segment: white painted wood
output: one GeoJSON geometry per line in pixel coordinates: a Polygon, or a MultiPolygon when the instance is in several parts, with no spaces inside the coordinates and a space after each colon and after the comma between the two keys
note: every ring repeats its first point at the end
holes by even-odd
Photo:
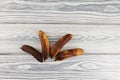
{"type": "Polygon", "coordinates": [[[86,53],[94,54],[99,53],[103,54],[105,53],[112,54],[110,53],[119,54],[120,52],[120,34],[120,29],[119,25],[82,25],[60,24],[0,24],[0,29],[1,27],[0,34],[0,44],[3,46],[0,46],[0,50],[1,52],[0,54],[21,54],[22,51],[19,48],[24,44],[32,45],[40,50],[40,44],[38,36],[38,31],[41,30],[45,31],[48,35],[48,37],[51,43],[51,45],[56,41],[62,36],[68,33],[70,33],[74,35],[72,40],[66,45],[65,45],[63,49],[66,49],[78,47],[85,49],[86,53]]]}
{"type": "Polygon", "coordinates": [[[117,14],[107,14],[92,12],[85,12],[85,11],[73,13],[63,12],[43,12],[39,11],[41,12],[34,11],[36,12],[32,11],[34,12],[20,11],[3,11],[5,12],[0,12],[0,19],[1,17],[0,22],[2,24],[43,24],[41,23],[50,24],[83,24],[87,25],[92,24],[109,24],[114,25],[112,24],[117,25],[115,24],[119,25],[120,23],[120,16],[119,18],[120,14],[119,13],[117,14]]]}
{"type": "Polygon", "coordinates": [[[31,56],[27,55],[8,55],[10,56],[5,55],[1,55],[0,58],[0,78],[3,79],[25,79],[29,80],[36,79],[55,80],[71,80],[75,78],[75,79],[80,80],[115,80],[113,79],[119,80],[120,78],[119,74],[120,72],[120,58],[119,60],[120,56],[118,55],[84,55],[68,59],[63,61],[57,62],[52,61],[48,60],[47,62],[41,63],[40,63],[35,60],[31,56]]]}
{"type": "Polygon", "coordinates": [[[57,80],[120,80],[120,48],[120,0],[0,0],[0,80],[57,80]],[[21,45],[26,44],[32,45],[40,51],[41,51],[37,30],[38,32],[40,29],[45,31],[48,35],[51,45],[60,37],[67,33],[72,33],[74,36],[72,40],[62,49],[65,49],[79,47],[83,48],[86,52],[85,55],[80,56],[68,59],[64,61],[60,62],[55,62],[49,59],[48,61],[42,64],[38,62],[31,56],[25,53],[20,50],[21,45]]]}
{"type": "Polygon", "coordinates": [[[120,6],[120,1],[118,0],[64,0],[66,1],[62,0],[5,0],[3,1],[4,0],[0,1],[0,23],[3,24],[7,24],[9,23],[14,24],[21,23],[28,24],[26,23],[33,24],[47,23],[51,24],[53,23],[58,24],[56,23],[63,24],[120,24],[120,9],[119,4],[120,6]]]}

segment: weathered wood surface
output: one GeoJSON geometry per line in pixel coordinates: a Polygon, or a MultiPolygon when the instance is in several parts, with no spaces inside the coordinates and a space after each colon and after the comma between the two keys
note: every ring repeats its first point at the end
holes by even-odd
{"type": "Polygon", "coordinates": [[[5,55],[1,55],[0,58],[0,78],[6,79],[28,80],[30,79],[31,80],[36,79],[36,80],[40,79],[45,80],[71,80],[75,79],[80,80],[114,80],[119,80],[120,78],[119,73],[120,75],[120,56],[118,55],[84,55],[72,58],[68,60],[59,62],[55,62],[48,60],[48,61],[44,63],[40,63],[38,62],[30,56],[28,55],[11,55],[7,56],[5,55]]]}
{"type": "Polygon", "coordinates": [[[58,24],[56,23],[63,24],[120,24],[120,13],[119,15],[120,9],[120,4],[119,0],[64,0],[66,1],[62,0],[3,0],[5,1],[0,1],[1,2],[0,5],[0,23],[3,24],[11,23],[14,24],[20,23],[25,24],[30,23],[28,24],[45,23],[49,23],[49,24],[53,23],[58,24]]]}
{"type": "Polygon", "coordinates": [[[40,30],[44,30],[48,35],[48,37],[50,41],[51,45],[56,41],[62,36],[66,34],[66,33],[70,33],[74,35],[72,40],[67,44],[65,45],[63,49],[67,49],[71,48],[80,47],[84,48],[86,52],[86,54],[98,54],[96,53],[105,54],[103,53],[109,54],[113,53],[114,54],[119,54],[120,52],[120,34],[120,29],[119,25],[78,25],[72,24],[74,25],[68,24],[0,24],[1,29],[0,32],[0,43],[4,46],[0,46],[0,50],[1,52],[0,54],[9,54],[8,52],[15,54],[18,54],[22,52],[19,48],[20,46],[24,44],[28,44],[33,46],[39,49],[40,49],[40,44],[38,36],[38,31],[40,30]]]}
{"type": "Polygon", "coordinates": [[[56,80],[112,80],[120,80],[120,23],[120,0],[0,0],[0,45],[1,43],[0,50],[0,80],[56,80]],[[60,37],[67,33],[71,33],[74,35],[73,39],[62,49],[67,49],[71,48],[80,47],[86,50],[85,55],[80,56],[68,59],[68,60],[57,62],[52,61],[54,60],[46,60],[48,61],[42,64],[38,62],[31,56],[23,52],[19,48],[24,44],[28,44],[33,46],[41,51],[37,31],[44,30],[48,35],[51,45],[60,37]]]}

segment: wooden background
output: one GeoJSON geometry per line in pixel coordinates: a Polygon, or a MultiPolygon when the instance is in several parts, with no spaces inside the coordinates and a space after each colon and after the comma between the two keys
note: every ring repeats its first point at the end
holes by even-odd
{"type": "Polygon", "coordinates": [[[120,0],[0,0],[0,80],[120,80],[120,0]],[[19,49],[23,44],[28,44],[33,46],[41,52],[40,43],[38,37],[38,30],[44,30],[48,35],[51,45],[60,37],[67,33],[70,33],[74,35],[73,39],[66,45],[65,45],[63,49],[67,49],[71,48],[80,47],[86,51],[85,55],[80,56],[72,58],[63,61],[57,62],[52,61],[54,60],[48,60],[42,64],[38,62],[31,56],[25,53],[19,49]]]}

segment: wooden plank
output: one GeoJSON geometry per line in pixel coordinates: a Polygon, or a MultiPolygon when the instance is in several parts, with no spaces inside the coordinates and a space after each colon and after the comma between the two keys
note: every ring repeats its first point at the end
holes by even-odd
{"type": "Polygon", "coordinates": [[[94,25],[99,24],[103,25],[101,24],[109,24],[113,25],[114,23],[114,25],[118,24],[116,25],[120,24],[120,14],[106,14],[91,12],[86,12],[82,11],[84,12],[74,13],[67,13],[57,12],[59,13],[55,12],[33,12],[17,11],[12,11],[14,12],[7,11],[3,11],[5,12],[0,12],[0,24],[43,24],[41,23],[50,24],[54,24],[52,23],[57,24],[83,24],[87,25],[92,24],[94,25]]]}
{"type": "Polygon", "coordinates": [[[9,23],[14,24],[18,24],[22,23],[27,24],[39,24],[43,23],[50,24],[54,23],[57,24],[120,24],[120,7],[119,9],[120,4],[119,0],[115,1],[109,0],[110,1],[102,0],[91,0],[93,1],[85,0],[65,0],[66,1],[60,0],[55,0],[51,1],[47,0],[46,1],[42,0],[38,1],[40,0],[3,0],[5,1],[0,1],[0,23],[3,24],[7,24],[9,23]]]}
{"type": "Polygon", "coordinates": [[[57,80],[112,80],[120,80],[120,53],[120,26],[119,28],[120,22],[120,0],[0,0],[0,45],[1,43],[0,50],[0,80],[57,80]],[[72,40],[62,49],[66,49],[78,47],[84,48],[86,52],[85,55],[80,56],[68,59],[64,61],[56,62],[50,59],[43,63],[38,62],[31,56],[21,51],[20,48],[23,44],[31,45],[41,51],[41,49],[38,37],[38,30],[44,30],[48,35],[51,45],[60,37],[67,33],[72,33],[74,36],[72,40]]]}
{"type": "Polygon", "coordinates": [[[41,63],[37,62],[34,58],[29,55],[1,55],[0,58],[0,79],[17,79],[24,80],[25,79],[30,80],[35,79],[52,80],[71,80],[75,78],[77,80],[111,80],[115,80],[113,79],[119,80],[120,78],[119,74],[120,74],[120,55],[84,55],[68,59],[63,61],[59,61],[57,62],[48,60],[47,62],[41,63]]]}
{"type": "Polygon", "coordinates": [[[120,29],[119,25],[75,25],[67,24],[69,25],[61,24],[41,24],[5,24],[0,24],[0,45],[1,43],[0,49],[1,53],[0,54],[18,54],[22,52],[19,48],[24,44],[32,45],[33,46],[39,50],[41,50],[38,36],[38,31],[40,30],[44,30],[48,35],[49,39],[51,43],[51,45],[56,41],[62,36],[66,34],[66,33],[70,33],[74,35],[73,39],[66,45],[65,44],[64,49],[74,48],[76,47],[80,47],[84,49],[85,49],[87,55],[89,52],[90,54],[103,53],[103,54],[105,53],[112,54],[110,53],[119,54],[120,52],[120,48],[119,50],[120,44],[120,37],[119,32],[120,34],[120,29]]]}
{"type": "Polygon", "coordinates": [[[91,11],[95,12],[110,13],[115,13],[119,12],[119,7],[120,1],[118,0],[112,1],[114,0],[50,0],[52,1],[46,0],[3,0],[5,1],[0,1],[1,3],[0,8],[1,12],[3,9],[3,11],[10,10],[17,10],[21,11],[21,10],[42,11],[56,11],[67,12],[82,11],[91,11]]]}

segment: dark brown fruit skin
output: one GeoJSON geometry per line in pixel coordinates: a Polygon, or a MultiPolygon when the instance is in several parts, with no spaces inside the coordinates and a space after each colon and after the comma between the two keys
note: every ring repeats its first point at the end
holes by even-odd
{"type": "Polygon", "coordinates": [[[45,62],[46,58],[47,60],[50,55],[50,44],[47,36],[46,33],[40,30],[39,32],[39,36],[41,44],[42,50],[42,54],[45,62]]]}
{"type": "Polygon", "coordinates": [[[84,50],[80,48],[74,48],[76,49],[72,49],[66,50],[62,52],[61,52],[56,56],[55,61],[60,61],[71,57],[80,55],[84,54],[84,50]]]}
{"type": "Polygon", "coordinates": [[[66,34],[66,35],[62,37],[52,46],[51,51],[51,58],[56,56],[67,42],[70,40],[71,40],[72,36],[72,34],[66,34]]]}
{"type": "Polygon", "coordinates": [[[40,62],[43,62],[42,55],[42,54],[32,47],[28,45],[23,45],[21,48],[22,50],[30,54],[40,62]]]}

